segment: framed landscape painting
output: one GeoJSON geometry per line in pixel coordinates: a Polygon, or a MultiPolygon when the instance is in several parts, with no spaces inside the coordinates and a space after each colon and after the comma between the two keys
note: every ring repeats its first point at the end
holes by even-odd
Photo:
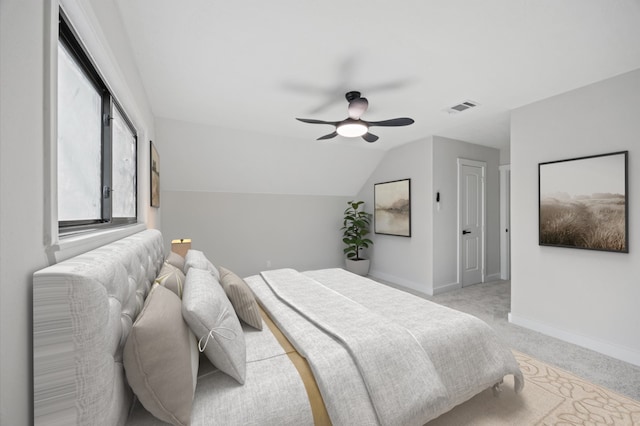
{"type": "Polygon", "coordinates": [[[374,225],[376,234],[383,234],[411,237],[411,212],[410,189],[410,179],[404,179],[395,181],[374,184],[374,225]]]}
{"type": "Polygon", "coordinates": [[[539,163],[539,244],[545,246],[553,246],[628,253],[628,180],[627,175],[628,151],[611,153],[543,163],[539,163]]]}
{"type": "Polygon", "coordinates": [[[150,180],[151,184],[150,191],[151,196],[150,203],[152,207],[160,207],[160,181],[159,160],[159,156],[158,152],[152,142],[150,142],[150,180]]]}

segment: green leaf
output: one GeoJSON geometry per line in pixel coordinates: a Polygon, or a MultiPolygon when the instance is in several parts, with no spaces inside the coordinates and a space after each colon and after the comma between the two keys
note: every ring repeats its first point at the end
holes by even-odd
{"type": "Polygon", "coordinates": [[[344,210],[343,227],[341,228],[343,239],[343,243],[347,245],[343,250],[349,258],[354,257],[359,260],[359,253],[361,249],[366,248],[373,244],[372,240],[363,237],[370,233],[369,227],[371,223],[372,214],[359,209],[365,202],[352,200],[347,203],[349,207],[344,210]]]}

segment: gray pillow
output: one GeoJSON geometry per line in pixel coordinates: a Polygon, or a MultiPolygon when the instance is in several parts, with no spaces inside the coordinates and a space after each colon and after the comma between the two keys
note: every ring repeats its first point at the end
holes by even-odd
{"type": "Polygon", "coordinates": [[[170,264],[178,268],[182,271],[184,271],[185,259],[180,255],[174,252],[170,252],[168,256],[166,257],[165,262],[170,264]]]}
{"type": "Polygon", "coordinates": [[[185,260],[184,272],[186,276],[190,268],[194,268],[208,271],[215,276],[216,280],[219,281],[220,277],[219,271],[217,269],[206,257],[203,252],[194,249],[190,249],[187,253],[185,260]]]}
{"type": "Polygon", "coordinates": [[[154,285],[147,296],[143,309],[134,323],[124,347],[123,362],[128,383],[144,407],[157,418],[175,425],[189,425],[192,406],[196,384],[199,361],[196,339],[181,316],[181,301],[173,292],[159,285],[154,285]]]}
{"type": "Polygon", "coordinates": [[[241,384],[244,384],[246,373],[246,349],[244,335],[240,323],[230,302],[218,281],[209,271],[191,267],[187,273],[182,302],[182,313],[187,323],[198,339],[199,350],[204,353],[214,366],[235,379],[241,384]]]}
{"type": "Polygon", "coordinates": [[[253,293],[244,280],[231,271],[219,265],[218,269],[220,273],[220,282],[238,317],[247,324],[259,330],[262,330],[263,324],[258,305],[256,301],[253,293]]]}
{"type": "Polygon", "coordinates": [[[155,280],[155,282],[172,291],[179,297],[182,298],[183,288],[185,280],[185,276],[181,269],[178,269],[177,267],[165,262],[158,275],[155,280]]]}

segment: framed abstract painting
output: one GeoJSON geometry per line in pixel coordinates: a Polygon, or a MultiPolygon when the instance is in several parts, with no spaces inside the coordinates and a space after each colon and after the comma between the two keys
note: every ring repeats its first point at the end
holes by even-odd
{"type": "Polygon", "coordinates": [[[374,225],[376,234],[382,234],[411,237],[411,190],[410,179],[399,180],[374,184],[374,225]]]}

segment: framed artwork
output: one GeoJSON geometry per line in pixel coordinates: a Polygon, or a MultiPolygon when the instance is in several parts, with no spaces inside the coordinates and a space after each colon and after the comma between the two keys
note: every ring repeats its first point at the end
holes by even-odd
{"type": "Polygon", "coordinates": [[[159,155],[155,147],[151,141],[150,143],[150,181],[151,185],[150,190],[150,201],[152,207],[160,207],[160,183],[159,160],[159,155]]]}
{"type": "Polygon", "coordinates": [[[627,175],[628,151],[611,153],[543,163],[539,163],[539,245],[628,253],[628,179],[627,175]]]}
{"type": "Polygon", "coordinates": [[[411,211],[410,188],[410,179],[399,180],[374,184],[374,226],[376,234],[382,234],[411,237],[411,211]]]}

